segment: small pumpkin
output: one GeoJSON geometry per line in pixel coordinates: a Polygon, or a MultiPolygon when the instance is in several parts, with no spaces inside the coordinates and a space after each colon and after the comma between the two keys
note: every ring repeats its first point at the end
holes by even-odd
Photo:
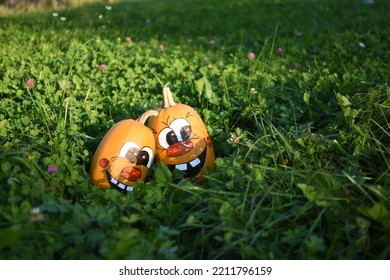
{"type": "Polygon", "coordinates": [[[129,119],[122,120],[114,125],[105,135],[98,146],[92,160],[90,172],[90,177],[93,184],[103,189],[114,188],[121,192],[126,192],[133,191],[133,187],[137,180],[145,180],[152,164],[155,152],[155,139],[151,130],[144,124],[147,118],[151,116],[156,116],[159,112],[151,110],[141,115],[137,120],[129,119]]]}
{"type": "Polygon", "coordinates": [[[173,99],[172,94],[168,86],[164,86],[163,90],[164,104],[163,108],[159,110],[158,115],[151,117],[148,126],[152,129],[156,141],[157,155],[157,160],[166,164],[172,172],[175,168],[185,173],[184,176],[188,178],[193,177],[199,177],[203,175],[207,165],[210,169],[214,169],[214,160],[215,158],[213,145],[203,121],[196,111],[190,106],[183,104],[176,104],[173,99]]]}

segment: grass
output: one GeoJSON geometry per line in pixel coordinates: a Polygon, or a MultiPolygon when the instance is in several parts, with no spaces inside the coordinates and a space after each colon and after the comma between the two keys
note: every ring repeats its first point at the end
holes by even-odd
{"type": "Polygon", "coordinates": [[[390,147],[389,33],[388,1],[382,0],[368,6],[357,1],[335,0],[324,1],[226,0],[206,4],[202,1],[120,1],[112,4],[100,3],[53,11],[47,10],[0,16],[0,259],[390,259],[390,147]],[[88,172],[94,151],[105,133],[119,120],[137,117],[146,110],[162,106],[161,82],[171,84],[175,100],[193,106],[204,119],[216,150],[216,170],[206,175],[202,183],[182,179],[176,174],[170,174],[162,164],[154,164],[147,181],[137,183],[134,193],[123,195],[115,190],[101,190],[91,185],[88,172]],[[25,86],[29,78],[34,79],[34,86],[25,86]],[[252,51],[255,59],[247,58],[252,51]]]}

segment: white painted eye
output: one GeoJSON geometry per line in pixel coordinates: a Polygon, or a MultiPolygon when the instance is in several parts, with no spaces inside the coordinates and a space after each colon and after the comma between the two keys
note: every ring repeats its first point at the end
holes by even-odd
{"type": "Polygon", "coordinates": [[[140,150],[138,145],[136,143],[132,142],[126,142],[122,147],[119,153],[119,157],[127,158],[130,162],[137,162],[140,150]]]}
{"type": "Polygon", "coordinates": [[[174,131],[169,127],[167,127],[160,131],[158,138],[158,141],[161,147],[165,148],[163,149],[168,149],[169,146],[177,142],[178,142],[177,136],[176,136],[174,131]]]}
{"type": "Polygon", "coordinates": [[[169,126],[174,132],[177,137],[178,141],[188,141],[191,135],[192,131],[191,125],[190,124],[186,119],[180,118],[173,121],[172,122],[169,126]]]}
{"type": "Polygon", "coordinates": [[[141,149],[137,163],[137,164],[142,165],[148,166],[146,167],[149,169],[150,169],[153,159],[153,153],[152,149],[148,147],[145,147],[141,149]]]}

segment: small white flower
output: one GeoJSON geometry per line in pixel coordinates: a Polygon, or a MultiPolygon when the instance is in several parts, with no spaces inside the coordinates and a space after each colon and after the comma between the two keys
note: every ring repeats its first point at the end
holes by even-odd
{"type": "Polygon", "coordinates": [[[103,15],[99,15],[99,19],[102,19],[103,17],[103,15]]]}
{"type": "Polygon", "coordinates": [[[256,94],[257,92],[258,91],[254,88],[251,88],[250,91],[251,94],[256,94]]]}
{"type": "Polygon", "coordinates": [[[30,218],[30,222],[34,224],[37,224],[43,221],[43,215],[40,209],[41,208],[35,207],[37,208],[32,208],[30,212],[31,214],[30,218]]]}
{"type": "Polygon", "coordinates": [[[235,143],[239,143],[240,141],[240,137],[234,136],[236,135],[231,134],[230,140],[235,143]]]}
{"type": "Polygon", "coordinates": [[[54,12],[52,14],[53,17],[58,17],[60,15],[58,13],[54,12]]]}
{"type": "Polygon", "coordinates": [[[66,21],[68,19],[65,17],[60,17],[61,22],[62,21],[66,21]]]}
{"type": "Polygon", "coordinates": [[[105,8],[107,10],[112,10],[112,6],[106,5],[105,8]]]}
{"type": "Polygon", "coordinates": [[[41,212],[40,208],[36,207],[37,208],[32,208],[31,210],[31,214],[34,215],[40,214],[41,212]]]}
{"type": "Polygon", "coordinates": [[[359,42],[359,47],[364,48],[367,46],[362,42],[359,42]]]}

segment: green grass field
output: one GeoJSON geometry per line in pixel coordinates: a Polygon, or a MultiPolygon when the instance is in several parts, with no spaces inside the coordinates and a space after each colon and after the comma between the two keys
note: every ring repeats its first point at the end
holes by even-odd
{"type": "Polygon", "coordinates": [[[374,4],[364,4],[359,0],[222,0],[218,1],[188,0],[141,0],[111,3],[98,3],[54,10],[40,9],[22,13],[4,13],[0,21],[0,259],[390,259],[390,90],[389,86],[390,4],[387,0],[376,0],[374,4]],[[176,102],[191,105],[204,119],[216,150],[216,170],[207,174],[202,182],[183,179],[159,163],[154,164],[146,182],[138,182],[133,193],[123,195],[114,189],[103,190],[91,185],[88,172],[95,149],[106,132],[118,121],[129,118],[135,119],[145,111],[162,106],[162,85],[169,83],[176,102]]]}

